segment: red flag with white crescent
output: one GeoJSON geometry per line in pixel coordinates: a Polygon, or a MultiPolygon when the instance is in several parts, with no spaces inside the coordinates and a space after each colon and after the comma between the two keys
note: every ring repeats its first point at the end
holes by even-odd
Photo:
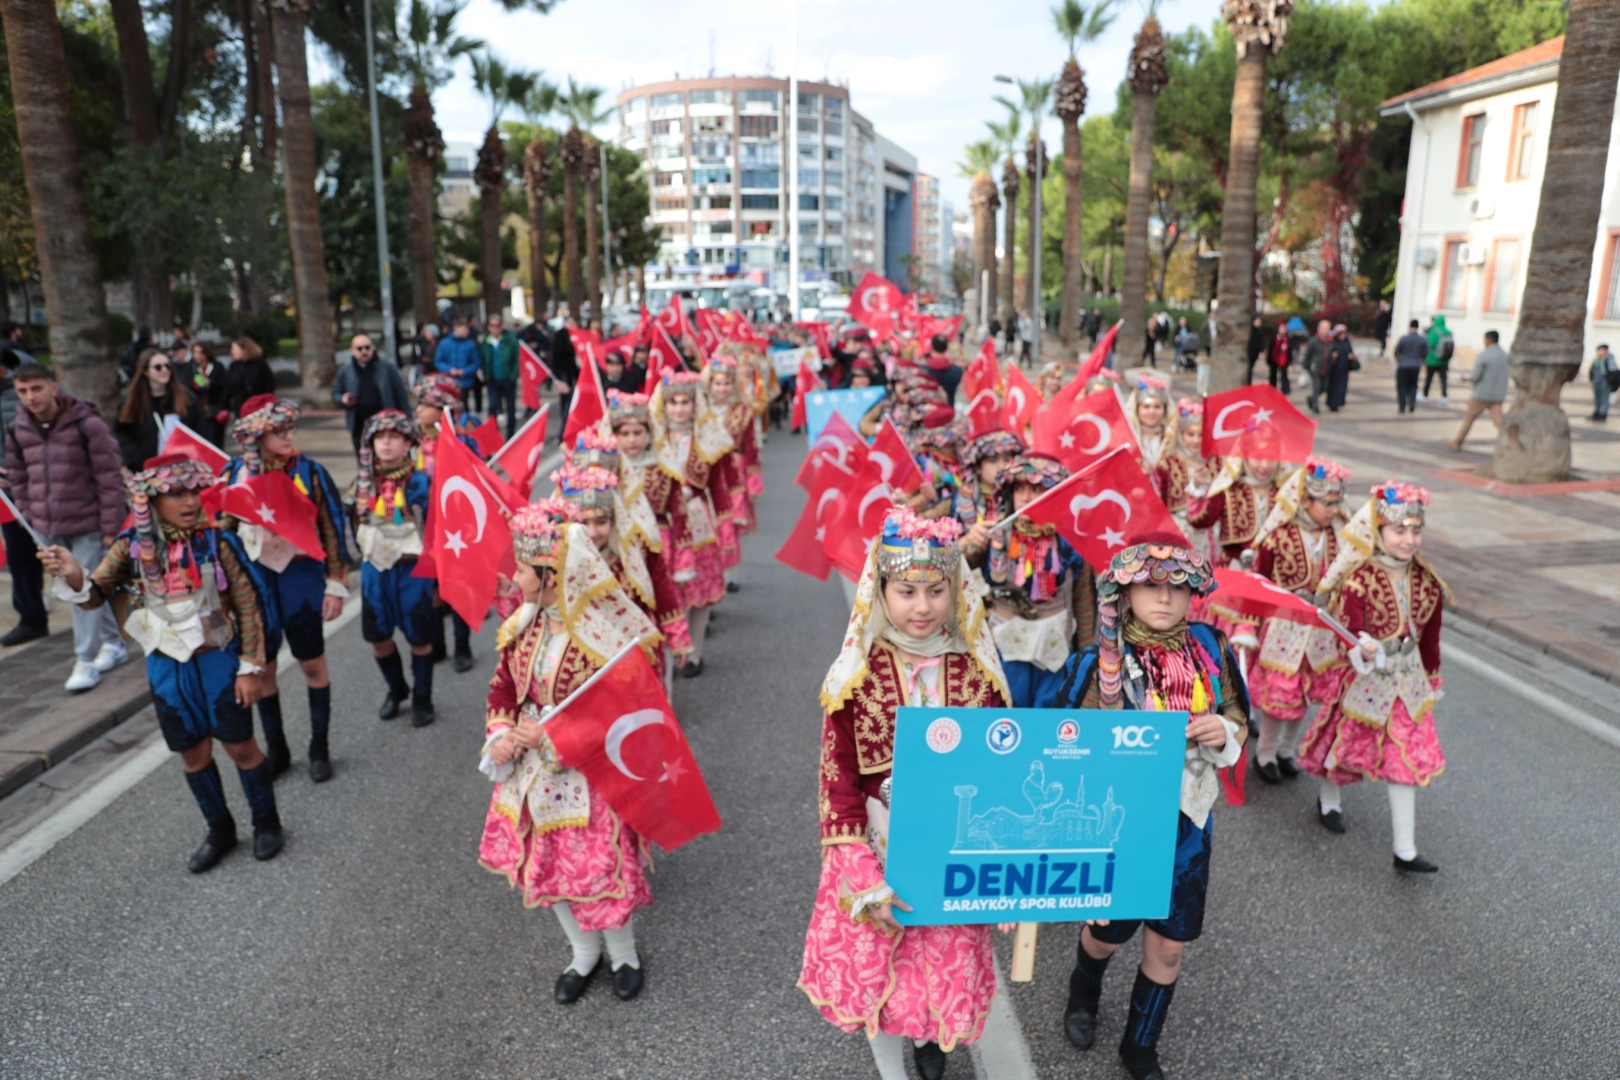
{"type": "Polygon", "coordinates": [[[673,341],[663,327],[655,323],[650,327],[648,367],[645,383],[646,390],[649,394],[661,380],[665,372],[675,373],[683,369],[683,360],[673,341]]]}
{"type": "Polygon", "coordinates": [[[580,336],[578,331],[570,331],[578,359],[579,376],[566,421],[562,441],[564,446],[572,446],[579,432],[596,425],[608,415],[597,356],[598,344],[580,336]]]}
{"type": "Polygon", "coordinates": [[[824,457],[817,458],[808,483],[809,497],[792,532],[774,557],[789,567],[824,581],[833,566],[825,547],[831,524],[839,518],[839,501],[845,498],[843,486],[851,480],[854,473],[840,462],[824,457]]]}
{"type": "Polygon", "coordinates": [[[245,479],[224,489],[223,511],[243,521],[260,526],[284,540],[312,559],[324,560],[324,550],[319,536],[316,505],[301,492],[286,471],[275,470],[245,479]]]}
{"type": "Polygon", "coordinates": [[[1002,377],[993,342],[987,338],[978,353],[965,370],[958,392],[960,400],[973,401],[983,389],[989,389],[999,395],[1002,388],[1002,377]]]}
{"type": "Polygon", "coordinates": [[[181,422],[177,422],[159,451],[164,454],[179,454],[207,464],[216,474],[230,462],[230,457],[216,446],[181,422]]]}
{"type": "Polygon", "coordinates": [[[1053,525],[1095,571],[1106,570],[1111,559],[1135,534],[1155,531],[1183,535],[1150,480],[1128,448],[1121,446],[1057,485],[1027,505],[1019,515],[1035,523],[1053,525]]]}
{"type": "Polygon", "coordinates": [[[549,427],[549,404],[533,415],[490,459],[489,464],[500,466],[511,480],[514,487],[525,496],[531,491],[534,477],[544,450],[549,427]]]}
{"type": "Polygon", "coordinates": [[[867,271],[852,292],[848,309],[850,317],[882,335],[892,334],[896,324],[895,318],[903,300],[900,290],[892,283],[871,271],[867,271]]]}
{"type": "Polygon", "coordinates": [[[1008,367],[1005,379],[1004,408],[1004,426],[1024,439],[1036,412],[1043,404],[1038,392],[1015,363],[1008,367]]]}
{"type": "Polygon", "coordinates": [[[885,482],[895,489],[909,494],[916,492],[925,480],[923,472],[890,418],[885,417],[873,442],[867,449],[867,458],[878,467],[885,482]]]}
{"type": "Polygon", "coordinates": [[[691,333],[691,326],[683,308],[679,294],[672,294],[668,303],[655,320],[657,325],[674,338],[691,333]]]}
{"type": "Polygon", "coordinates": [[[541,387],[546,380],[553,378],[552,372],[536,352],[526,343],[520,341],[519,346],[520,368],[520,394],[522,403],[526,409],[536,409],[540,407],[541,399],[540,395],[541,387]]]}
{"type": "Polygon", "coordinates": [[[981,388],[968,400],[966,410],[971,434],[975,437],[986,432],[1003,428],[1004,411],[1000,397],[992,387],[986,386],[981,388]]]}
{"type": "Polygon", "coordinates": [[[1276,387],[1260,384],[1217,393],[1205,398],[1202,452],[1207,457],[1251,454],[1269,460],[1303,462],[1310,456],[1314,441],[1316,423],[1301,413],[1276,387]]]}
{"type": "Polygon", "coordinates": [[[1079,471],[1120,447],[1128,448],[1133,455],[1140,453],[1137,444],[1117,395],[1110,387],[1064,402],[1064,391],[1035,412],[1032,425],[1032,446],[1036,450],[1056,458],[1072,471],[1079,471]]]}
{"type": "Polygon", "coordinates": [[[841,414],[833,412],[809,449],[804,462],[793,480],[795,484],[808,490],[810,481],[822,461],[829,458],[837,462],[843,472],[852,473],[865,464],[869,453],[867,445],[857,432],[841,414]]]}
{"type": "Polygon", "coordinates": [[[805,428],[807,423],[806,402],[808,394],[814,390],[824,388],[822,381],[809,367],[806,361],[801,359],[795,381],[795,389],[790,426],[795,431],[805,428]]]}
{"type": "Polygon", "coordinates": [[[511,489],[450,432],[439,437],[430,504],[437,525],[432,530],[432,552],[441,597],[475,630],[480,628],[495,598],[497,576],[511,546],[510,533],[501,509],[513,510],[511,489]]]}
{"type": "Polygon", "coordinates": [[[869,461],[867,465],[846,481],[842,498],[829,502],[823,548],[832,565],[852,581],[858,581],[864,567],[869,541],[880,532],[887,513],[894,505],[890,487],[882,480],[878,465],[869,461]]]}
{"type": "Polygon", "coordinates": [[[1122,321],[1117,321],[1099,340],[1087,359],[1081,363],[1074,380],[1078,392],[1098,371],[1102,370],[1113,347],[1122,321]]]}

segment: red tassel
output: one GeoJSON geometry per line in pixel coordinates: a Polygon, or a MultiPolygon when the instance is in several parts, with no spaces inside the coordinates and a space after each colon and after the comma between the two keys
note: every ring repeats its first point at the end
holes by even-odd
{"type": "Polygon", "coordinates": [[[1245,780],[1248,755],[1246,751],[1240,755],[1236,765],[1218,770],[1218,777],[1228,805],[1240,806],[1245,804],[1245,780]]]}

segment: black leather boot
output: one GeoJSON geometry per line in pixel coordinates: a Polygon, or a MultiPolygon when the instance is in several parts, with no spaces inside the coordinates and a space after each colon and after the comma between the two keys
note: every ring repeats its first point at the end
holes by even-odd
{"type": "Polygon", "coordinates": [[[217,826],[211,826],[203,843],[190,857],[187,864],[188,871],[193,874],[201,874],[211,869],[231,850],[238,844],[234,823],[228,822],[217,826]]]}
{"type": "Polygon", "coordinates": [[[918,1075],[924,1080],[942,1080],[947,1065],[947,1055],[936,1042],[924,1042],[914,1044],[914,1062],[918,1075]]]}

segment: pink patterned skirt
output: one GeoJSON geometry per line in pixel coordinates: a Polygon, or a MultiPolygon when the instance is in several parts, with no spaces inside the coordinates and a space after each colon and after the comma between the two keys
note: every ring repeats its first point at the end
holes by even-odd
{"type": "Polygon", "coordinates": [[[1257,661],[1252,663],[1248,675],[1248,690],[1253,703],[1275,719],[1290,722],[1302,719],[1310,703],[1328,704],[1337,701],[1348,667],[1341,665],[1324,673],[1315,672],[1309,659],[1302,659],[1298,670],[1292,674],[1274,670],[1257,661]]]}
{"type": "Polygon", "coordinates": [[[739,532],[736,520],[729,511],[716,515],[716,532],[722,569],[730,569],[740,565],[741,558],[739,532]]]}
{"type": "Polygon", "coordinates": [[[653,901],[644,862],[643,839],[619,818],[598,791],[591,791],[589,824],[560,828],[537,835],[525,801],[518,826],[497,810],[493,798],[479,848],[479,861],[485,868],[505,876],[513,888],[521,888],[525,907],[545,907],[566,900],[582,929],[590,931],[623,927],[635,911],[653,901]]]}
{"type": "MultiPolygon", "coordinates": [[[[1338,701],[1322,710],[1303,738],[1298,764],[1312,775],[1323,777],[1340,786],[1367,779],[1425,787],[1445,769],[1445,759],[1430,712],[1414,723],[1403,700],[1395,700],[1388,723],[1379,728],[1344,714],[1338,701]]],[[[1341,688],[1353,679],[1340,679],[1341,688]]]]}
{"type": "Polygon", "coordinates": [[[820,881],[806,938],[799,985],[826,1020],[846,1032],[885,1033],[938,1043],[945,1050],[979,1039],[996,989],[990,926],[931,926],[906,928],[894,938],[870,922],[855,922],[838,908],[840,878],[858,890],[875,886],[882,879],[875,858],[865,844],[838,844],[825,849],[820,881]]]}
{"type": "Polygon", "coordinates": [[[685,608],[712,606],[724,597],[724,568],[721,562],[719,545],[712,539],[701,546],[694,546],[691,542],[677,543],[669,526],[661,526],[665,553],[674,553],[671,560],[672,580],[681,594],[685,608]]]}

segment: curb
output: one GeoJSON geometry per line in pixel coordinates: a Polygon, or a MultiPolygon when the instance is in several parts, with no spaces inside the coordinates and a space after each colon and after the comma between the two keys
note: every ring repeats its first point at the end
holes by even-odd
{"type": "Polygon", "coordinates": [[[1450,614],[1454,614],[1473,625],[1490,631],[1592,676],[1620,686],[1620,667],[1606,667],[1570,651],[1556,642],[1550,642],[1527,633],[1510,621],[1479,614],[1460,604],[1450,609],[1450,614]]]}
{"type": "Polygon", "coordinates": [[[132,656],[131,661],[103,678],[103,683],[88,694],[100,694],[95,702],[102,707],[80,721],[65,727],[52,727],[42,738],[41,745],[24,750],[0,753],[0,800],[11,794],[151,704],[152,698],[144,664],[139,657],[132,656]],[[133,671],[134,677],[117,678],[133,671]]]}

